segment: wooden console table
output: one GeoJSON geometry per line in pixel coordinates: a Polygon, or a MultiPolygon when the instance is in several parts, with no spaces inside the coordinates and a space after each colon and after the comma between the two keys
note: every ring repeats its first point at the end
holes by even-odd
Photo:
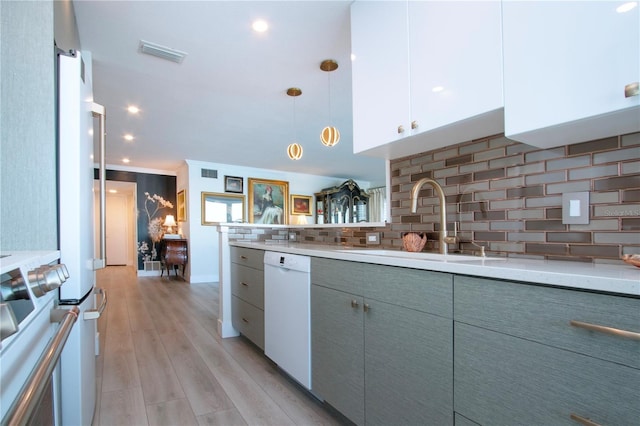
{"type": "MultiPolygon", "coordinates": [[[[160,243],[160,257],[162,268],[161,276],[163,276],[165,267],[169,277],[171,269],[175,270],[175,266],[182,266],[182,276],[184,279],[184,273],[188,258],[188,254],[187,239],[162,239],[160,243]]],[[[175,271],[177,277],[177,270],[176,272],[175,271]]]]}

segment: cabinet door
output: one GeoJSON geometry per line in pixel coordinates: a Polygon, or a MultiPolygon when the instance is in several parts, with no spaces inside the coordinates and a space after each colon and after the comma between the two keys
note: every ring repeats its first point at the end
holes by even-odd
{"type": "MultiPolygon", "coordinates": [[[[502,78],[501,1],[453,1],[410,1],[408,14],[409,24],[411,119],[417,126],[413,134],[430,130],[498,109],[503,108],[502,78]]],[[[503,128],[496,128],[497,132],[501,132],[503,128]]]]}
{"type": "Polygon", "coordinates": [[[363,328],[362,297],[316,285],[312,285],[311,290],[312,365],[312,388],[314,392],[352,421],[359,425],[364,424],[364,361],[363,328]],[[352,301],[356,301],[358,305],[352,308],[352,301]]]}
{"type": "Polygon", "coordinates": [[[388,1],[376,2],[362,1],[352,3],[351,12],[352,53],[354,57],[352,64],[352,81],[354,152],[358,153],[410,135],[409,121],[410,113],[407,26],[407,3],[403,1],[399,2],[388,1]],[[405,133],[398,133],[398,128],[401,124],[405,129],[405,133]]]}
{"type": "Polygon", "coordinates": [[[622,14],[615,10],[623,2],[596,1],[563,1],[545,2],[503,1],[504,83],[505,107],[505,132],[507,137],[538,147],[550,147],[634,132],[640,130],[640,96],[625,98],[624,89],[627,84],[638,81],[640,74],[640,12],[638,7],[622,14]]]}
{"type": "Polygon", "coordinates": [[[373,300],[366,299],[367,312],[365,314],[365,347],[366,419],[368,425],[417,425],[421,424],[444,425],[453,425],[453,353],[452,320],[373,300]]]}
{"type": "Polygon", "coordinates": [[[570,417],[574,414],[603,425],[626,425],[637,424],[640,414],[638,399],[640,392],[640,370],[496,332],[455,322],[454,396],[455,411],[480,424],[487,425],[577,425],[570,417]]]}

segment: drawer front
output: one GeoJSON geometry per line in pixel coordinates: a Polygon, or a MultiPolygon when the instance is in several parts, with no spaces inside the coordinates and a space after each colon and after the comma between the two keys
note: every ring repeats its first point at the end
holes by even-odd
{"type": "Polygon", "coordinates": [[[463,276],[456,276],[454,282],[454,320],[512,335],[633,367],[640,368],[640,341],[600,332],[596,332],[570,325],[572,320],[640,333],[640,298],[606,295],[586,292],[463,276]]]}
{"type": "Polygon", "coordinates": [[[264,274],[262,270],[258,270],[238,264],[232,262],[231,266],[232,286],[232,294],[259,308],[264,309],[264,274]]]}
{"type": "Polygon", "coordinates": [[[364,282],[362,275],[366,264],[354,262],[312,257],[311,260],[311,283],[317,285],[361,296],[363,295],[363,288],[364,282]]]}
{"type": "Polygon", "coordinates": [[[640,393],[640,370],[522,339],[464,324],[455,323],[454,386],[454,411],[482,425],[510,425],[517,424],[540,425],[577,425],[570,416],[574,414],[604,425],[635,425],[640,417],[640,405],[637,400],[640,393]]]}
{"type": "Polygon", "coordinates": [[[251,267],[255,269],[264,270],[264,250],[252,249],[242,247],[230,246],[230,258],[232,263],[236,263],[251,267]]]}
{"type": "Polygon", "coordinates": [[[236,329],[259,347],[264,350],[264,311],[259,309],[235,296],[232,296],[232,324],[236,329]]]}
{"type": "Polygon", "coordinates": [[[378,265],[364,264],[364,295],[365,299],[372,299],[449,318],[453,318],[453,278],[452,274],[378,265]]]}
{"type": "Polygon", "coordinates": [[[311,283],[384,302],[452,318],[452,286],[453,280],[450,274],[405,268],[349,261],[344,261],[311,257],[311,283]]]}

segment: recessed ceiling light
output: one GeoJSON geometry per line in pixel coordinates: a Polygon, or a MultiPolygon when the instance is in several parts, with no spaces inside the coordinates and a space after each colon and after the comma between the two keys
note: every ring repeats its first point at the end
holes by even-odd
{"type": "Polygon", "coordinates": [[[351,53],[350,57],[351,61],[354,61],[356,59],[356,55],[352,53],[351,53]]]}
{"type": "Polygon", "coordinates": [[[132,114],[136,114],[140,111],[138,107],[134,105],[130,105],[129,107],[128,105],[127,111],[132,114]]]}
{"type": "Polygon", "coordinates": [[[619,13],[625,13],[635,8],[638,4],[638,2],[627,2],[617,7],[616,10],[619,13]]]}
{"type": "Polygon", "coordinates": [[[134,137],[133,135],[129,134],[125,134],[124,137],[125,140],[128,141],[133,141],[134,137]]]}
{"type": "Polygon", "coordinates": [[[432,88],[432,92],[436,93],[440,92],[444,90],[444,87],[442,86],[436,86],[432,88]]]}
{"type": "Polygon", "coordinates": [[[130,159],[128,158],[123,158],[122,161],[124,163],[129,163],[130,161],[130,159]]]}
{"type": "Polygon", "coordinates": [[[117,193],[117,190],[113,189],[111,189],[107,192],[112,193],[117,193]]]}
{"type": "Polygon", "coordinates": [[[252,23],[252,27],[254,31],[259,32],[265,32],[268,30],[269,26],[267,22],[261,19],[258,19],[252,23]]]}

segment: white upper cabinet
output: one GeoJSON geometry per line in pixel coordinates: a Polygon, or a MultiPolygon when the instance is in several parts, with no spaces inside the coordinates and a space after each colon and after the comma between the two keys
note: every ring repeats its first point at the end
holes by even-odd
{"type": "Polygon", "coordinates": [[[367,1],[356,1],[351,5],[352,59],[352,81],[354,152],[361,152],[373,147],[405,137],[409,132],[398,132],[398,126],[405,126],[408,130],[407,121],[410,117],[408,45],[407,32],[407,3],[390,1],[371,2],[367,1]]]}
{"type": "Polygon", "coordinates": [[[616,10],[625,1],[537,1],[529,2],[504,0],[503,8],[505,135],[512,139],[543,148],[568,144],[639,131],[640,127],[640,96],[625,97],[625,86],[640,80],[640,6],[622,14],[616,10]]]}
{"type": "Polygon", "coordinates": [[[355,1],[351,9],[352,51],[354,58],[352,66],[354,151],[387,158],[395,158],[502,132],[503,124],[501,6],[500,1],[471,1],[467,2],[427,1],[355,1]]]}

